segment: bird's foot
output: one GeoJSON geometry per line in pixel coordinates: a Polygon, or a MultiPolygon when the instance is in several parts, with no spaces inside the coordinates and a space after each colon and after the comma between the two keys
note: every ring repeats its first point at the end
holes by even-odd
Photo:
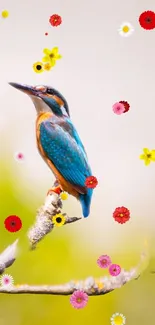
{"type": "Polygon", "coordinates": [[[62,190],[60,185],[59,185],[57,186],[56,186],[48,190],[47,195],[47,196],[53,193],[53,192],[59,195],[61,194],[62,190]]]}

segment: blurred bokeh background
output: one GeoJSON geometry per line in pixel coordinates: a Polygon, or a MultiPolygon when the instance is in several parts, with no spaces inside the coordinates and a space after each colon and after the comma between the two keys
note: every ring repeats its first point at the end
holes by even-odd
{"type": "MultiPolygon", "coordinates": [[[[138,16],[145,10],[155,10],[154,0],[122,2],[123,1],[81,0],[35,1],[1,0],[0,9],[9,11],[9,18],[0,20],[0,72],[0,236],[0,252],[19,237],[20,254],[16,262],[6,271],[13,276],[15,284],[58,284],[74,279],[82,279],[90,275],[97,277],[108,273],[98,268],[96,261],[101,254],[109,254],[113,261],[128,269],[137,264],[146,238],[149,244],[150,254],[150,264],[138,281],[134,281],[105,296],[90,298],[87,308],[77,311],[72,308],[67,297],[28,295],[15,296],[0,294],[0,325],[63,324],[67,325],[76,324],[110,324],[110,318],[114,312],[123,313],[127,319],[127,324],[135,325],[154,324],[155,276],[149,272],[155,269],[155,218],[154,214],[155,190],[155,167],[154,162],[146,168],[139,158],[143,148],[155,149],[154,138],[155,103],[154,80],[154,62],[155,52],[154,39],[155,31],[144,31],[138,23],[138,16]],[[42,205],[47,191],[53,183],[54,177],[37,152],[35,140],[35,110],[29,98],[9,86],[9,81],[31,84],[48,84],[60,90],[68,101],[72,118],[85,145],[94,174],[100,183],[94,192],[90,217],[77,223],[55,230],[40,243],[35,251],[30,252],[26,236],[27,231],[34,221],[37,208],[42,205]],[[51,71],[38,75],[32,69],[33,62],[40,61],[44,47],[51,48],[57,45],[63,57],[51,71]],[[23,221],[23,229],[18,233],[8,233],[4,227],[4,219],[11,214],[17,214],[23,221]],[[123,225],[116,223],[111,216],[115,208],[124,205],[131,211],[131,220],[123,225]],[[112,105],[119,100],[127,100],[131,107],[129,112],[120,116],[115,115],[112,110],[112,105]],[[128,39],[119,36],[118,29],[123,21],[128,21],[134,26],[135,31],[128,39]],[[57,28],[52,28],[48,22],[49,18],[54,12],[62,15],[63,23],[57,28]],[[13,158],[18,151],[23,153],[24,159],[21,163],[13,158]],[[45,31],[50,34],[45,37],[45,31]]],[[[64,203],[64,211],[78,217],[81,213],[81,207],[75,199],[69,197],[64,203]]]]}

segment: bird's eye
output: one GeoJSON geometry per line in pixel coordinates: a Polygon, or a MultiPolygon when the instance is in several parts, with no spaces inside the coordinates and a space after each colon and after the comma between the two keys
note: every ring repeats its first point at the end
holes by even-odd
{"type": "Polygon", "coordinates": [[[54,95],[54,91],[52,90],[53,89],[47,88],[46,92],[51,95],[54,95]]]}
{"type": "Polygon", "coordinates": [[[44,86],[43,86],[39,85],[41,86],[37,86],[36,85],[35,90],[43,92],[46,92],[47,90],[48,89],[44,86]]]}

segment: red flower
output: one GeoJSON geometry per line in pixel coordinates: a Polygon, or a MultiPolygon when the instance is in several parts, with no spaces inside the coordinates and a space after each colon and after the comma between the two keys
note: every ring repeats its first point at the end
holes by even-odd
{"type": "Polygon", "coordinates": [[[90,176],[86,178],[85,184],[87,188],[95,188],[98,184],[97,178],[93,176],[90,176]]]}
{"type": "Polygon", "coordinates": [[[123,113],[124,113],[128,111],[129,111],[130,106],[128,102],[126,101],[119,101],[119,103],[123,104],[125,109],[123,113]]]}
{"type": "Polygon", "coordinates": [[[49,21],[52,26],[55,27],[59,26],[62,22],[62,20],[61,16],[57,15],[58,14],[54,14],[50,17],[49,21]]]}
{"type": "Polygon", "coordinates": [[[4,224],[6,229],[10,232],[16,232],[20,230],[22,226],[22,222],[20,218],[19,217],[15,215],[10,215],[12,216],[9,216],[5,219],[4,224]]]}
{"type": "Polygon", "coordinates": [[[130,218],[130,212],[127,208],[122,206],[123,207],[117,207],[113,213],[113,217],[117,222],[122,224],[127,222],[130,218]]]}
{"type": "Polygon", "coordinates": [[[139,18],[139,22],[142,28],[144,28],[146,30],[151,30],[155,28],[155,13],[152,11],[146,11],[142,13],[139,18]]]}
{"type": "Polygon", "coordinates": [[[45,32],[45,36],[49,35],[48,34],[48,32],[45,32]]]}

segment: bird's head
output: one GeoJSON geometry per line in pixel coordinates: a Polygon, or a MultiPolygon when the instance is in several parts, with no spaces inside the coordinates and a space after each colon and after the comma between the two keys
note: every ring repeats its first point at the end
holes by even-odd
{"type": "Polygon", "coordinates": [[[43,112],[50,112],[52,111],[55,115],[60,116],[70,116],[68,104],[64,97],[62,96],[60,92],[53,88],[46,86],[43,85],[39,86],[30,86],[11,82],[9,84],[15,88],[29,95],[33,102],[35,106],[37,113],[39,114],[43,112]]]}

